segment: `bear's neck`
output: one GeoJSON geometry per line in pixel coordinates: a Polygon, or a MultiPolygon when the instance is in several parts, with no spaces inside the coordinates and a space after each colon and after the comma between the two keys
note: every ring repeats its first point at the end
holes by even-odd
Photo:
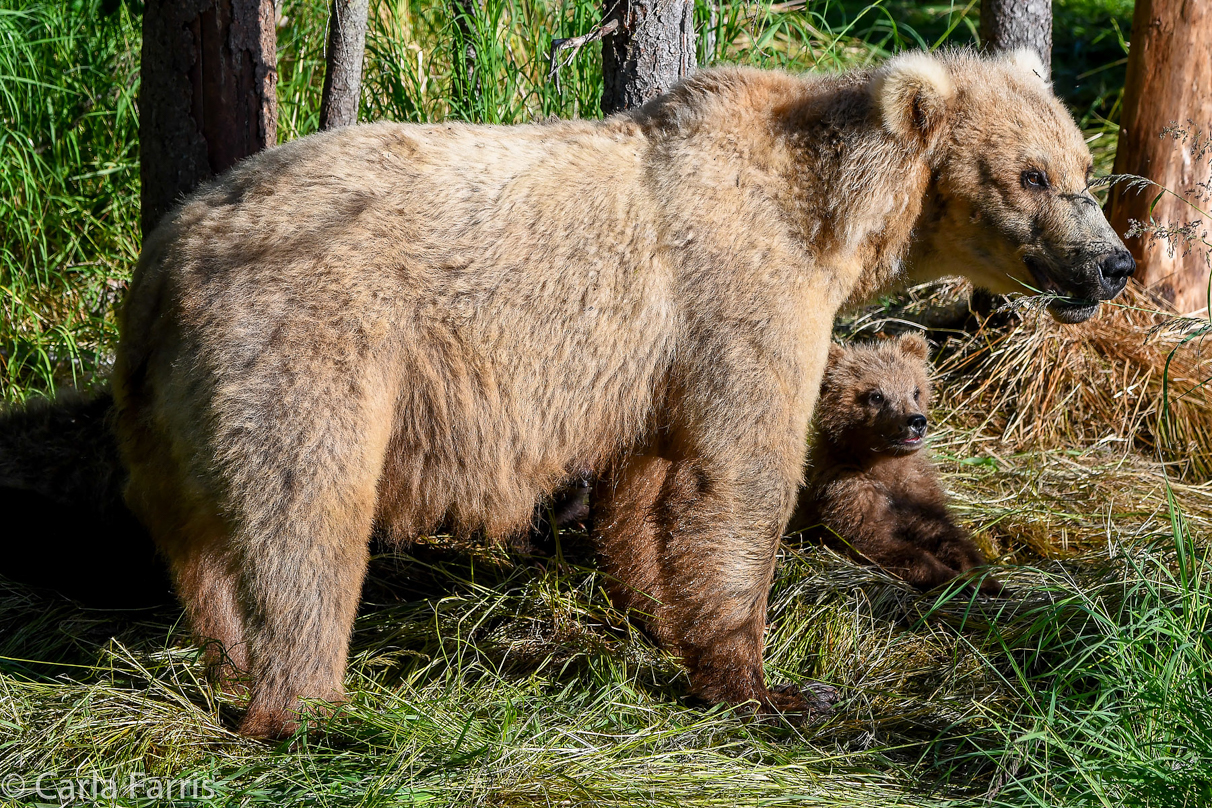
{"type": "Polygon", "coordinates": [[[852,475],[856,473],[894,480],[901,476],[897,468],[917,461],[917,453],[902,455],[876,451],[861,441],[847,439],[848,436],[827,436],[819,434],[809,454],[809,465],[814,476],[836,476],[840,474],[852,475]]]}
{"type": "Polygon", "coordinates": [[[866,81],[852,81],[821,97],[817,86],[808,101],[788,114],[783,129],[791,158],[783,203],[790,221],[798,223],[798,238],[829,272],[851,281],[843,309],[859,305],[895,283],[903,272],[904,260],[929,191],[931,167],[921,145],[902,142],[887,132],[872,101],[866,81]]]}
{"type": "Polygon", "coordinates": [[[942,225],[947,214],[947,204],[932,180],[927,187],[919,217],[913,229],[905,258],[905,277],[907,284],[920,283],[950,276],[966,276],[969,269],[961,251],[955,250],[948,233],[941,232],[946,228],[942,225]]]}

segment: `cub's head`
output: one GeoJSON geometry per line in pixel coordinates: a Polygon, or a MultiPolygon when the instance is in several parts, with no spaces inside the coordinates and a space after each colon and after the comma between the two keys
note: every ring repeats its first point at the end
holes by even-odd
{"type": "Polygon", "coordinates": [[[1091,155],[1071,115],[1053,94],[1044,67],[1033,51],[1022,50],[986,59],[964,51],[934,56],[916,52],[894,58],[874,76],[871,87],[886,130],[925,149],[933,171],[929,195],[915,231],[909,258],[911,278],[920,279],[959,274],[994,292],[1035,291],[1057,295],[1048,308],[1057,321],[1075,323],[1093,316],[1100,302],[1117,296],[1136,265],[1089,190],[1091,155]]]}
{"type": "Polygon", "coordinates": [[[927,416],[931,395],[926,359],[928,346],[919,335],[907,335],[897,339],[842,348],[832,343],[815,413],[819,439],[859,459],[872,453],[902,455],[913,453],[923,446],[928,424],[927,416]]]}

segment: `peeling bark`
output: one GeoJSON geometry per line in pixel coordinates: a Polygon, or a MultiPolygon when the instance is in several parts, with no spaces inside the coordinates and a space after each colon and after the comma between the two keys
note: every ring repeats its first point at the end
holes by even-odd
{"type": "Polygon", "coordinates": [[[604,87],[601,105],[603,113],[608,114],[637,107],[669,89],[679,80],[689,75],[696,67],[693,0],[620,0],[607,3],[608,14],[603,21],[618,20],[619,29],[603,41],[603,67],[604,87]]]}
{"type": "Polygon", "coordinates": [[[147,0],[144,12],[140,94],[141,224],[145,235],[186,195],[201,183],[275,141],[277,111],[275,10],[273,0],[147,0]]]}
{"type": "Polygon", "coordinates": [[[1039,55],[1050,74],[1050,58],[1052,46],[1052,12],[1050,0],[981,0],[980,23],[980,37],[985,48],[995,52],[1027,47],[1034,49],[1039,55]]]}

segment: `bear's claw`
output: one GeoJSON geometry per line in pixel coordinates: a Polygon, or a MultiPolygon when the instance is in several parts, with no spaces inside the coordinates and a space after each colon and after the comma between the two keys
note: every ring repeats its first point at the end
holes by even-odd
{"type": "Polygon", "coordinates": [[[832,711],[832,705],[839,700],[839,694],[835,687],[817,682],[807,682],[802,686],[792,683],[785,683],[771,687],[767,703],[758,712],[767,715],[779,715],[796,725],[814,724],[828,717],[832,711]]]}

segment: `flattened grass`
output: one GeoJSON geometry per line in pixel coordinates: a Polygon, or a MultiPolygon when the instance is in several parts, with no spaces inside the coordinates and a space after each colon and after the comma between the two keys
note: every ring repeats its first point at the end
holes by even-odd
{"type": "Polygon", "coordinates": [[[13,585],[0,586],[0,770],[31,779],[44,772],[201,777],[241,804],[630,805],[964,805],[989,797],[998,805],[1088,805],[1100,794],[1127,805],[1195,805],[1209,768],[1207,589],[1204,552],[1190,534],[1212,519],[1212,491],[1196,485],[1173,493],[1190,517],[1173,517],[1160,468],[1091,451],[1084,456],[1047,452],[1014,455],[1004,444],[972,444],[964,431],[946,428],[937,436],[942,465],[960,516],[989,547],[1021,564],[997,571],[1017,593],[1006,601],[972,600],[964,591],[919,594],[900,581],[817,548],[788,542],[774,588],[766,656],[772,681],[817,679],[838,686],[844,698],[832,719],[813,727],[748,723],[725,710],[689,702],[682,669],[610,605],[583,535],[563,535],[559,555],[516,556],[439,537],[408,552],[376,560],[357,624],[347,682],[352,701],[315,736],[272,747],[240,739],[229,730],[240,703],[209,689],[174,609],[122,614],[87,611],[13,585]],[[1070,548],[1040,556],[1018,526],[1065,524],[1070,548]],[[985,445],[982,455],[948,457],[948,446],[985,445]],[[1132,491],[1122,498],[1083,497],[1083,491],[1132,491]],[[1157,786],[1171,770],[1180,772],[1165,790],[1157,786]]]}

